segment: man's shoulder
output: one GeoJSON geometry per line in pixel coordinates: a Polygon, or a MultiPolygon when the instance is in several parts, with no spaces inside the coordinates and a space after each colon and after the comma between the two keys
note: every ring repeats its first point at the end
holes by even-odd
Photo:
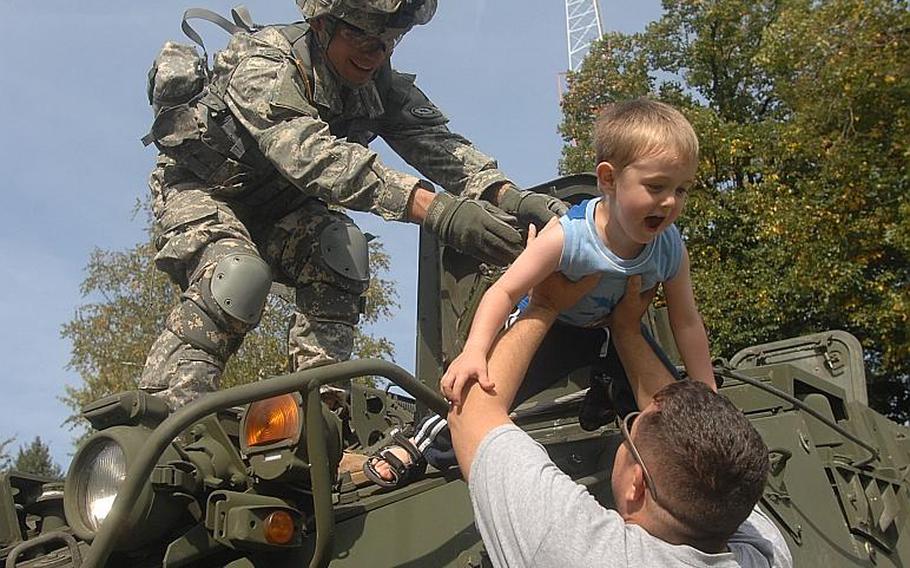
{"type": "Polygon", "coordinates": [[[253,32],[241,31],[233,34],[225,47],[215,55],[216,71],[219,66],[226,68],[233,68],[238,63],[246,58],[258,56],[275,59],[281,59],[291,55],[292,46],[287,34],[283,33],[289,26],[282,24],[266,26],[253,32]]]}
{"type": "Polygon", "coordinates": [[[472,467],[469,481],[476,522],[495,565],[548,566],[559,564],[566,566],[590,566],[600,559],[616,554],[623,546],[625,524],[617,512],[602,507],[588,491],[556,467],[543,447],[514,425],[496,427],[489,432],[479,446],[472,467]]]}
{"type": "Polygon", "coordinates": [[[728,545],[741,561],[742,566],[769,566],[773,568],[792,568],[792,557],[782,533],[770,518],[757,506],[729,540],[728,545]]]}

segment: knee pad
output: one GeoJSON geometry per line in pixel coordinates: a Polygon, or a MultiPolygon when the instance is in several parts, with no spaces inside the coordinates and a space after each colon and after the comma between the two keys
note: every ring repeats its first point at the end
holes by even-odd
{"type": "Polygon", "coordinates": [[[216,263],[210,284],[210,290],[213,301],[228,315],[246,324],[255,325],[260,319],[272,282],[271,272],[268,265],[259,257],[246,253],[236,253],[225,256],[216,263]]]}
{"type": "Polygon", "coordinates": [[[341,322],[356,325],[364,308],[364,295],[369,285],[370,275],[367,239],[357,226],[347,217],[332,220],[318,235],[320,259],[313,259],[318,268],[312,271],[312,279],[299,285],[297,289],[297,304],[303,313],[324,320],[341,322]]]}
{"type": "Polygon", "coordinates": [[[370,279],[368,243],[366,237],[354,223],[347,219],[340,219],[326,226],[319,235],[320,253],[326,265],[341,276],[355,281],[368,283],[370,279]]]}

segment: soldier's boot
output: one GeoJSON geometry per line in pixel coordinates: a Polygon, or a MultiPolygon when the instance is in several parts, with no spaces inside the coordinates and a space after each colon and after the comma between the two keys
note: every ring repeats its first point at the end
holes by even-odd
{"type": "Polygon", "coordinates": [[[152,346],[140,380],[140,388],[163,398],[174,408],[187,404],[205,393],[217,390],[226,361],[239,347],[246,333],[258,324],[271,284],[271,274],[267,265],[257,256],[244,251],[238,251],[207,264],[200,270],[200,277],[193,282],[181,296],[181,300],[168,317],[165,330],[152,346]]]}

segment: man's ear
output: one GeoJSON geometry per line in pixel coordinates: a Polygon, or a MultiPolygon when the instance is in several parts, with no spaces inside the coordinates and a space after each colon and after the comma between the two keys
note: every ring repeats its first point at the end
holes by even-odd
{"type": "Polygon", "coordinates": [[[643,507],[647,490],[645,479],[643,474],[643,470],[639,464],[636,463],[631,466],[632,470],[630,477],[630,481],[628,485],[624,490],[628,505],[631,510],[638,510],[643,507]]]}
{"type": "Polygon", "coordinates": [[[600,162],[596,167],[595,173],[597,177],[599,190],[603,194],[612,194],[615,189],[615,178],[616,172],[614,167],[608,162],[600,162]]]}

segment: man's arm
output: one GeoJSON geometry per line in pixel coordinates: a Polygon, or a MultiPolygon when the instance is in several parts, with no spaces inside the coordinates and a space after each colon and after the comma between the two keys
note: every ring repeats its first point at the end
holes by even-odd
{"type": "Polygon", "coordinates": [[[393,150],[424,175],[450,192],[462,196],[486,200],[519,219],[522,224],[531,223],[541,227],[553,217],[564,214],[568,207],[560,200],[550,195],[520,190],[499,169],[496,161],[476,148],[469,140],[449,130],[446,124],[448,120],[413,82],[413,77],[391,70],[392,90],[405,101],[400,103],[401,109],[396,118],[394,114],[381,123],[377,131],[393,150]],[[413,113],[413,109],[420,109],[423,120],[413,113]]]}
{"type": "Polygon", "coordinates": [[[488,362],[488,372],[497,385],[493,392],[486,392],[474,381],[466,390],[462,405],[449,411],[448,420],[455,452],[464,477],[468,479],[476,451],[481,442],[493,428],[511,422],[508,412],[533,356],[560,311],[573,305],[596,284],[599,278],[596,274],[573,283],[559,273],[554,273],[538,285],[532,292],[529,307],[512,327],[499,337],[492,348],[488,362]]]}
{"type": "Polygon", "coordinates": [[[472,378],[477,380],[484,389],[489,390],[493,387],[497,377],[489,372],[487,361],[492,346],[505,320],[516,304],[535,286],[556,270],[562,250],[564,237],[561,226],[555,220],[538,237],[528,242],[527,247],[509,267],[507,271],[486,291],[476,310],[467,339],[461,353],[449,366],[440,383],[442,394],[457,406],[462,402],[463,388],[472,378]]]}
{"type": "Polygon", "coordinates": [[[652,348],[645,340],[641,332],[641,319],[651,302],[656,291],[656,287],[641,294],[641,275],[634,275],[627,280],[626,291],[620,302],[615,306],[610,318],[610,326],[613,342],[623,366],[630,381],[638,408],[643,409],[649,405],[655,393],[675,380],[657,356],[652,348]]]}
{"type": "Polygon", "coordinates": [[[443,114],[414,83],[414,77],[390,69],[388,79],[394,100],[376,131],[396,153],[430,180],[454,194],[466,197],[486,199],[495,205],[498,201],[498,190],[509,181],[494,159],[474,147],[469,140],[449,130],[446,124],[448,120],[443,114]],[[415,114],[412,109],[419,109],[421,113],[415,114]]]}
{"type": "MultiPolygon", "coordinates": [[[[414,176],[384,166],[376,153],[360,145],[335,137],[305,94],[306,90],[298,69],[289,58],[275,61],[273,50],[242,45],[235,55],[240,60],[227,81],[224,101],[233,115],[256,142],[259,149],[281,175],[291,182],[303,193],[346,208],[373,213],[387,220],[409,221],[421,224],[446,244],[486,262],[502,265],[512,261],[522,250],[521,236],[510,224],[511,218],[485,203],[434,192],[431,186],[414,176]]],[[[256,37],[276,49],[290,51],[290,46],[277,31],[264,30],[256,37]]]]}
{"type": "Polygon", "coordinates": [[[494,343],[488,363],[488,372],[497,385],[493,392],[484,391],[475,380],[465,389],[462,405],[451,409],[448,416],[448,422],[457,459],[465,479],[469,479],[471,467],[477,448],[490,431],[500,425],[511,423],[508,410],[521,383],[531,359],[556,317],[555,312],[530,306],[521,318],[494,343]]]}

